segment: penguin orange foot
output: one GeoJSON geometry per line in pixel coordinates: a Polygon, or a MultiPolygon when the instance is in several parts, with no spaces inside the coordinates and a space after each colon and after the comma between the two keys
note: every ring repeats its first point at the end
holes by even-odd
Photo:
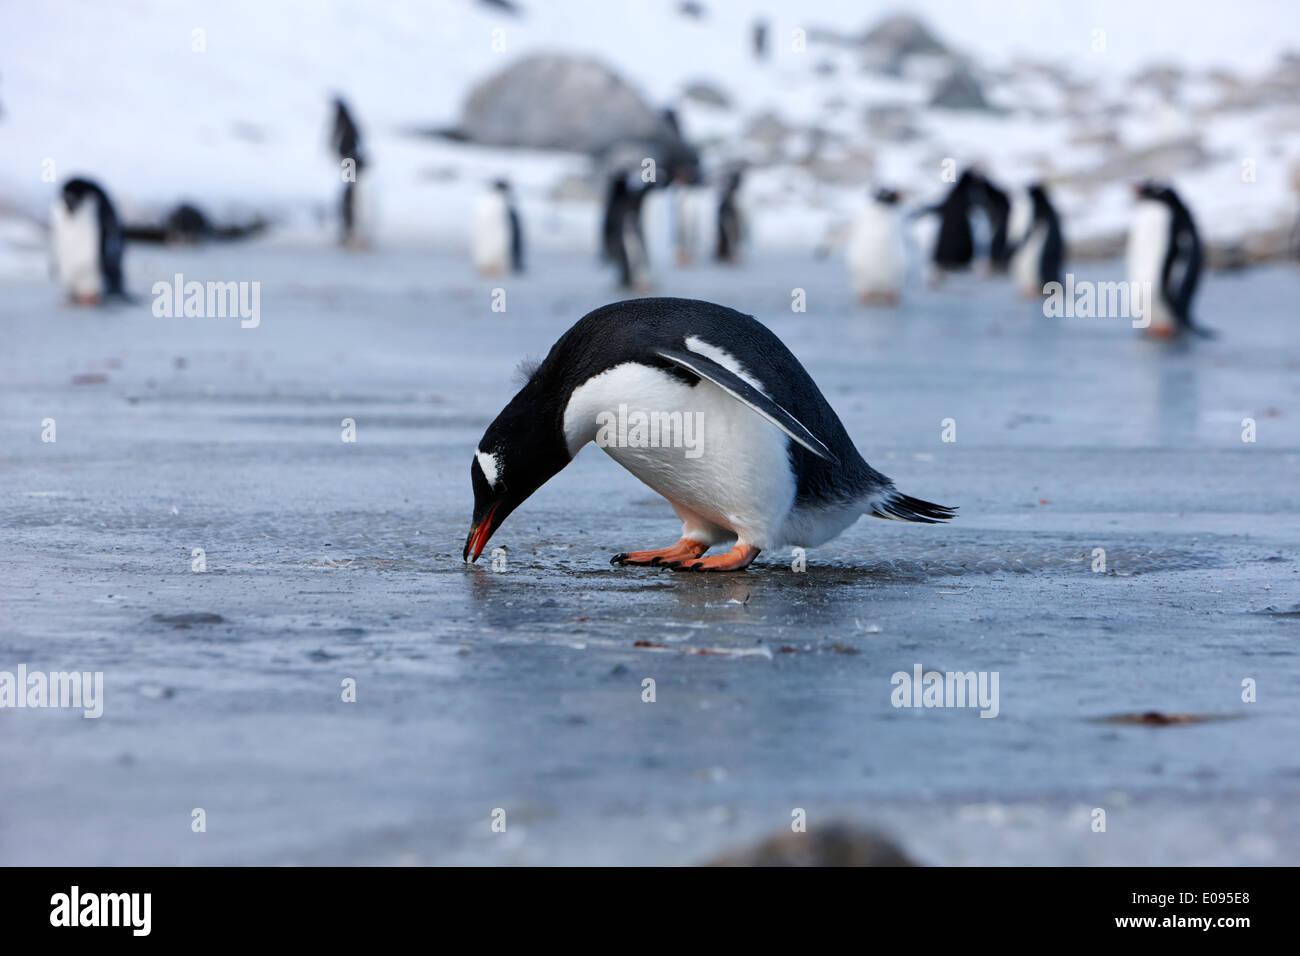
{"type": "Polygon", "coordinates": [[[752,546],[738,544],[727,553],[697,560],[676,561],[665,565],[677,571],[736,571],[746,569],[759,554],[761,549],[752,546]]]}
{"type": "Polygon", "coordinates": [[[616,565],[656,565],[699,558],[708,548],[707,544],[684,537],[671,547],[662,549],[619,553],[612,558],[610,563],[616,565]]]}

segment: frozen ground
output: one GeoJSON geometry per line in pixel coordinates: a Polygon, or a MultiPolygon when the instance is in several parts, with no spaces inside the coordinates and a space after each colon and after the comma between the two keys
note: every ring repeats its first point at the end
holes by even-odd
{"type": "Polygon", "coordinates": [[[0,862],[29,864],[268,863],[694,863],[788,827],[792,809],[881,828],[923,863],[1295,863],[1300,845],[1300,579],[1300,359],[1295,322],[1300,276],[1283,268],[1208,277],[1198,311],[1223,337],[1175,351],[1137,341],[1126,320],[1046,320],[1000,284],[966,278],[914,295],[898,314],[853,309],[839,263],[771,256],[735,272],[708,268],[662,275],[661,292],[710,298],[756,314],[776,330],[816,377],[867,458],[911,494],[962,507],[952,526],[928,527],[864,520],[793,573],[788,554],[765,554],[747,574],[710,576],[610,567],[613,552],[670,543],[679,529],[665,503],[592,448],[509,520],[492,544],[508,548],[505,571],[459,560],[470,517],[468,466],[476,438],[510,395],[512,368],[614,292],[586,258],[541,258],[530,277],[507,282],[507,313],[490,311],[490,288],[455,257],[415,249],[368,254],[248,247],[205,251],[131,250],[127,268],[141,304],[87,313],[61,306],[52,285],[11,281],[0,290],[0,669],[104,671],[107,703],[99,721],[65,710],[0,710],[0,862]],[[148,288],[179,270],[189,279],[261,281],[261,324],[152,316],[148,288]],[[892,708],[890,675],[923,667],[1000,672],[1000,715],[892,708]],[[1097,723],[1108,715],[1155,710],[1232,718],[1160,728],[1097,723]],[[808,313],[790,312],[793,288],[808,290],[808,313]],[[1107,833],[1090,832],[1093,807],[1107,809],[1107,833]],[[1257,420],[1258,442],[1241,442],[1241,418],[1257,420]],[[941,419],[956,419],[957,442],[940,442],[941,419]],[[1105,548],[1109,574],[1091,571],[1093,548],[1105,548]],[[340,421],[355,418],[358,442],[341,442],[340,421]],[[56,419],[57,443],[41,443],[42,419],[56,419]],[[490,832],[493,808],[507,811],[507,833],[490,832]],[[343,679],[357,680],[357,703],[340,702],[343,679]],[[207,833],[190,832],[194,807],[207,811],[207,833]],[[1258,703],[1242,703],[1242,679],[1257,681],[1258,703]],[[657,703],[641,702],[644,677],[657,681],[657,703]],[[193,548],[206,550],[207,573],[191,572],[193,548]]]}

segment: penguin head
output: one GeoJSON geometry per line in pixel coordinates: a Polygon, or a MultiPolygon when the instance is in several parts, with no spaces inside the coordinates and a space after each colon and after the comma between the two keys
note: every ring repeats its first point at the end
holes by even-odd
{"type": "Polygon", "coordinates": [[[94,196],[101,192],[99,187],[89,180],[78,178],[67,180],[62,188],[61,196],[69,213],[73,213],[87,196],[94,196]]]}
{"type": "Polygon", "coordinates": [[[1173,191],[1165,184],[1155,180],[1148,180],[1133,184],[1133,190],[1135,197],[1139,200],[1151,200],[1163,202],[1167,202],[1173,191]]]}
{"type": "Polygon", "coordinates": [[[902,198],[902,194],[897,190],[886,188],[879,188],[874,193],[873,197],[875,202],[885,205],[893,206],[898,204],[902,198]]]}
{"type": "Polygon", "coordinates": [[[471,527],[464,546],[463,560],[477,561],[490,537],[516,508],[571,461],[562,426],[562,410],[556,401],[556,393],[538,372],[528,382],[489,426],[479,444],[471,464],[471,481],[474,497],[471,527]]]}
{"type": "Polygon", "coordinates": [[[492,189],[503,194],[509,194],[511,187],[509,181],[503,177],[492,181],[492,189]]]}

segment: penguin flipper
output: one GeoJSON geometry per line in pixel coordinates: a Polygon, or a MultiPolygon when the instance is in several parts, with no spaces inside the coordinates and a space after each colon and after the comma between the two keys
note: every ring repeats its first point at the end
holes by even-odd
{"type": "Polygon", "coordinates": [[[817,456],[838,465],[840,460],[792,414],[738,375],[720,364],[700,354],[661,349],[654,353],[665,360],[711,382],[751,409],[781,430],[793,440],[817,456]]]}

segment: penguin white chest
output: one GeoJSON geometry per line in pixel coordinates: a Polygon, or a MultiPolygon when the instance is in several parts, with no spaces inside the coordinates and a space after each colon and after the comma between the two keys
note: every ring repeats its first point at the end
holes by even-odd
{"type": "Polygon", "coordinates": [[[785,434],[712,383],[702,379],[693,387],[666,371],[629,361],[601,373],[574,390],[564,413],[564,430],[571,453],[593,440],[632,474],[673,503],[676,509],[735,534],[743,542],[767,549],[778,544],[784,523],[794,504],[796,489],[785,434]]]}
{"type": "Polygon", "coordinates": [[[102,272],[100,258],[100,231],[97,211],[93,202],[83,200],[71,214],[62,201],[55,201],[51,211],[51,227],[52,249],[58,280],[75,296],[91,296],[100,293],[102,285],[102,272]]]}
{"type": "Polygon", "coordinates": [[[906,269],[906,258],[902,226],[898,216],[891,208],[877,203],[868,207],[853,225],[848,252],[848,264],[854,291],[860,295],[875,293],[897,293],[902,287],[906,269]]]}
{"type": "Polygon", "coordinates": [[[1150,308],[1152,325],[1159,326],[1168,324],[1172,318],[1163,297],[1162,276],[1170,238],[1171,212],[1165,204],[1153,201],[1138,202],[1130,231],[1126,257],[1128,274],[1130,281],[1142,284],[1140,299],[1143,309],[1150,308]]]}
{"type": "Polygon", "coordinates": [[[510,223],[508,206],[504,196],[494,191],[478,197],[475,210],[472,253],[475,265],[480,272],[491,274],[507,271],[510,252],[510,223]]]}
{"type": "Polygon", "coordinates": [[[1046,225],[1039,224],[1034,227],[1013,255],[1012,269],[1016,284],[1024,295],[1034,297],[1042,294],[1041,267],[1042,255],[1047,233],[1046,225]]]}

